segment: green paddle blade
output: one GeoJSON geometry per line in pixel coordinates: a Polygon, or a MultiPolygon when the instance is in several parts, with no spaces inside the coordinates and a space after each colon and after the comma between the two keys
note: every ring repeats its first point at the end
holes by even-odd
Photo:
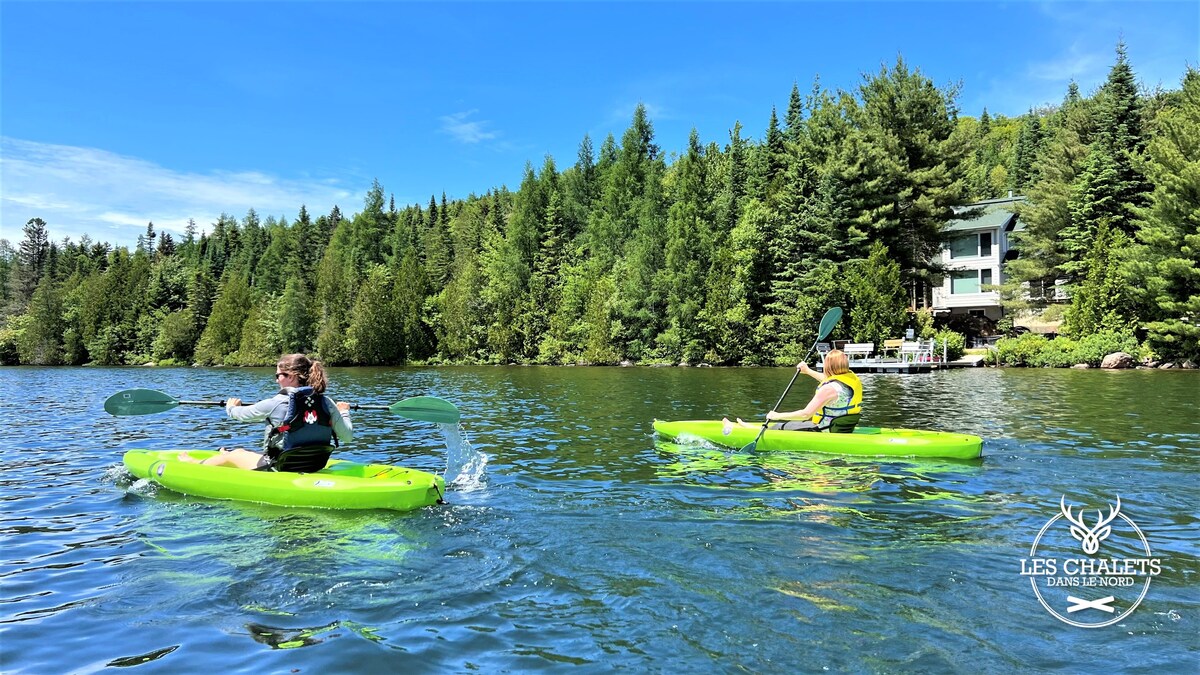
{"type": "Polygon", "coordinates": [[[842,318],[843,312],[840,307],[831,307],[825,314],[820,322],[817,340],[820,341],[829,335],[833,329],[842,318]]]}
{"type": "Polygon", "coordinates": [[[126,416],[152,414],[166,411],[179,406],[179,401],[162,392],[146,389],[131,389],[119,392],[109,397],[104,404],[105,411],[114,416],[126,416]]]}
{"type": "Polygon", "coordinates": [[[438,423],[457,424],[461,417],[459,410],[452,403],[436,397],[428,396],[411,397],[392,404],[388,408],[391,412],[413,420],[424,421],[438,423]]]}

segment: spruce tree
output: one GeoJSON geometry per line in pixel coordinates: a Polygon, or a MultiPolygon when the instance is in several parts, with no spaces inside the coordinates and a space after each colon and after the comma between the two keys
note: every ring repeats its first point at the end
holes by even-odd
{"type": "Polygon", "coordinates": [[[1124,42],[1117,44],[1117,60],[1111,69],[1107,80],[1099,94],[1095,112],[1096,132],[1095,140],[1111,159],[1116,175],[1115,211],[1112,224],[1128,235],[1132,235],[1135,229],[1133,218],[1133,210],[1144,205],[1150,189],[1142,168],[1143,157],[1146,142],[1142,130],[1142,103],[1132,69],[1128,62],[1124,42]]]}
{"type": "Polygon", "coordinates": [[[850,333],[854,342],[869,342],[881,346],[883,341],[901,333],[907,319],[905,291],[902,286],[900,265],[881,242],[877,241],[872,244],[867,259],[849,263],[844,270],[845,286],[850,306],[850,333]]]}
{"type": "Polygon", "coordinates": [[[1124,332],[1132,328],[1128,316],[1127,283],[1120,275],[1121,252],[1128,246],[1128,238],[1118,229],[1111,226],[1108,218],[1103,218],[1096,226],[1084,264],[1084,278],[1072,291],[1071,304],[1065,315],[1066,333],[1074,337],[1081,338],[1100,332],[1124,332]]]}
{"type": "Polygon", "coordinates": [[[1137,211],[1140,225],[1137,234],[1137,244],[1124,263],[1124,277],[1136,281],[1127,287],[1134,295],[1137,316],[1149,321],[1143,325],[1150,345],[1163,358],[1200,362],[1200,265],[1200,145],[1200,72],[1191,67],[1185,74],[1178,102],[1162,111],[1157,121],[1158,132],[1147,146],[1146,176],[1154,187],[1147,206],[1137,211]]]}
{"type": "Polygon", "coordinates": [[[1113,159],[1102,145],[1094,144],[1075,184],[1072,197],[1069,202],[1070,216],[1069,224],[1059,232],[1064,259],[1057,269],[1064,279],[1072,283],[1082,278],[1090,268],[1089,253],[1093,248],[1101,222],[1112,224],[1122,219],[1123,205],[1119,203],[1119,183],[1118,172],[1113,159]]]}
{"type": "Polygon", "coordinates": [[[711,264],[712,222],[711,200],[707,182],[707,162],[697,131],[694,127],[690,133],[687,153],[674,165],[674,191],[667,217],[666,270],[668,329],[657,340],[667,357],[693,363],[703,358],[707,350],[699,322],[699,315],[704,303],[704,278],[711,264]]]}

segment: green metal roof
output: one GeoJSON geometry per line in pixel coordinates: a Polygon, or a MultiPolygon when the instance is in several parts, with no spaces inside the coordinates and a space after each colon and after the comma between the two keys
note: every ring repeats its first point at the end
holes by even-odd
{"type": "Polygon", "coordinates": [[[1012,209],[1018,203],[1026,201],[1024,197],[1013,197],[984,201],[969,205],[958,210],[960,212],[982,208],[981,212],[973,218],[952,221],[944,228],[944,232],[955,232],[970,231],[989,228],[1007,228],[1016,231],[1024,229],[1024,224],[1016,220],[1017,216],[1012,209]]]}

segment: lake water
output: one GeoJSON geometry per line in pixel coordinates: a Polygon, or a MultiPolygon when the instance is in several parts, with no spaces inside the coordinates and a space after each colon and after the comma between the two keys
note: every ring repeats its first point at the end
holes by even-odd
{"type": "MultiPolygon", "coordinates": [[[[231,422],[216,408],[187,407],[152,416],[113,418],[101,409],[107,395],[132,387],[158,389],[184,399],[262,398],[272,393],[272,369],[0,368],[5,428],[1,502],[0,671],[7,673],[85,673],[134,666],[138,672],[608,672],[1009,672],[1019,670],[1195,672],[1200,665],[1200,587],[1198,580],[1200,372],[963,369],[925,375],[866,375],[864,424],[962,431],[985,438],[982,460],[959,462],[801,455],[748,455],[654,441],[652,419],[754,418],[772,406],[792,374],[787,369],[463,367],[331,370],[335,399],[384,404],[419,394],[439,395],[460,406],[465,435],[487,463],[448,490],[447,504],[408,513],[305,510],[191,498],[136,482],[120,467],[121,452],[131,448],[212,447],[260,439],[259,426],[231,422]],[[1138,608],[1114,625],[1089,630],[1065,624],[1042,607],[1020,568],[1041,528],[1060,511],[1060,499],[1087,508],[1088,523],[1120,495],[1122,515],[1138,525],[1162,567],[1138,608]]],[[[376,412],[355,414],[355,439],[338,456],[442,472],[448,456],[437,428],[376,412]]],[[[784,409],[802,407],[813,383],[798,382],[784,409]]]]}

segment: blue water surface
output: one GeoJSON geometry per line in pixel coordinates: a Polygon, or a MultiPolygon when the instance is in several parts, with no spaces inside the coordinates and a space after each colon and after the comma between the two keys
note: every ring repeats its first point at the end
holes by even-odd
{"type": "MultiPolygon", "coordinates": [[[[339,400],[384,404],[423,393],[447,398],[463,411],[463,432],[480,461],[447,491],[447,504],[407,513],[296,509],[182,496],[131,477],[119,463],[123,450],[253,444],[261,429],[225,419],[219,408],[185,407],[157,415],[115,418],[102,411],[103,400],[118,390],[144,386],[187,399],[262,398],[272,393],[269,369],[0,368],[0,416],[7,430],[0,493],[3,560],[0,569],[0,671],[7,673],[86,673],[134,666],[138,672],[609,672],[834,672],[1196,671],[1200,665],[1198,566],[1200,374],[1193,372],[970,369],[921,375],[866,375],[866,424],[972,432],[985,438],[983,459],[973,461],[751,454],[655,440],[652,419],[762,418],[792,374],[785,369],[463,367],[451,368],[332,369],[332,395],[339,400]],[[1043,609],[1020,571],[1040,528],[1060,511],[1060,498],[1087,508],[1088,519],[1120,495],[1123,513],[1139,526],[1163,567],[1140,606],[1118,624],[1093,630],[1068,626],[1043,609]]],[[[364,411],[355,416],[355,439],[338,456],[442,472],[447,466],[446,442],[436,426],[364,411]]],[[[800,382],[783,408],[802,407],[813,388],[800,382]]]]}

